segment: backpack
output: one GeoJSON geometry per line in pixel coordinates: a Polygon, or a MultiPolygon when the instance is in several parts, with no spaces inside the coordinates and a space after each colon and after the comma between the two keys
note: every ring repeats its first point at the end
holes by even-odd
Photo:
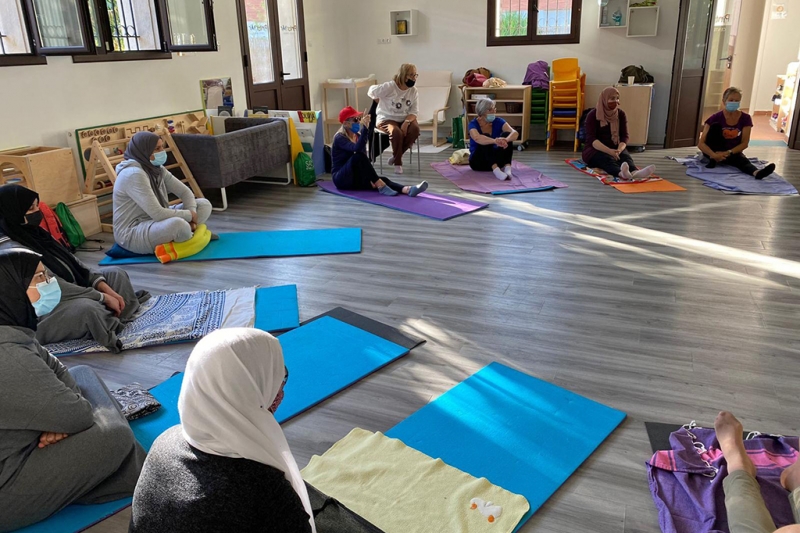
{"type": "Polygon", "coordinates": [[[44,229],[51,235],[53,239],[66,248],[71,252],[75,252],[75,249],[64,234],[64,229],[59,219],[50,207],[43,202],[39,202],[39,208],[43,217],[39,227],[44,229]]]}
{"type": "Polygon", "coordinates": [[[472,87],[482,87],[484,82],[491,77],[491,72],[483,66],[476,69],[471,69],[466,72],[462,80],[463,84],[472,87]]]}
{"type": "Polygon", "coordinates": [[[588,115],[594,108],[588,108],[590,109],[585,109],[581,115],[579,122],[579,129],[577,134],[577,138],[581,143],[585,143],[586,139],[585,126],[586,119],[588,115]]]}
{"type": "Polygon", "coordinates": [[[86,242],[86,238],[80,225],[74,217],[66,204],[62,202],[56,206],[56,213],[61,222],[65,234],[72,246],[76,248],[80,246],[86,242]]]}
{"type": "Polygon", "coordinates": [[[633,65],[629,65],[621,70],[621,75],[619,79],[619,83],[627,83],[629,77],[634,77],[634,83],[654,83],[654,77],[650,74],[641,66],[637,67],[633,65]]]}
{"type": "Polygon", "coordinates": [[[298,186],[305,187],[313,186],[317,181],[313,160],[306,152],[300,152],[296,157],[294,163],[295,177],[296,175],[298,186]]]}

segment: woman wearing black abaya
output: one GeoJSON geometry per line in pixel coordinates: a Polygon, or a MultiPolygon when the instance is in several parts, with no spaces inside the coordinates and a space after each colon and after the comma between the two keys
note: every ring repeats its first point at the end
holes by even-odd
{"type": "Polygon", "coordinates": [[[40,318],[36,338],[42,344],[78,339],[92,339],[115,352],[119,352],[120,346],[117,336],[123,325],[138,310],[139,304],[150,298],[148,293],[135,293],[127,274],[119,268],[109,268],[99,272],[91,270],[39,225],[42,217],[39,207],[39,197],[36,192],[18,185],[7,185],[0,188],[0,250],[21,245],[42,255],[42,261],[47,269],[58,278],[61,295],[60,303],[48,314],[40,318]]]}
{"type": "Polygon", "coordinates": [[[41,521],[71,503],[91,504],[107,502],[132,495],[145,458],[145,452],[135,439],[127,422],[102,381],[90,367],[80,366],[68,370],[36,342],[37,316],[53,305],[58,283],[48,276],[38,254],[23,248],[0,249],[0,510],[0,532],[7,532],[41,521]]]}

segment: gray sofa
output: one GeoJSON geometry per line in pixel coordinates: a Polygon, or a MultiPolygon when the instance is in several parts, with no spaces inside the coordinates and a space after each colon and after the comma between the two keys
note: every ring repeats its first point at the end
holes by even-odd
{"type": "Polygon", "coordinates": [[[291,158],[288,137],[287,124],[283,119],[257,118],[230,118],[225,121],[226,133],[219,135],[174,134],[173,138],[201,189],[217,188],[221,190],[223,206],[219,211],[227,208],[226,187],[254,177],[263,177],[279,169],[291,176],[291,158]]]}

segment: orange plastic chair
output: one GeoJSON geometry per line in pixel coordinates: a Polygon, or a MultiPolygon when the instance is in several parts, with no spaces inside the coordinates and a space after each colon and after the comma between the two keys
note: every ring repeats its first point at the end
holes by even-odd
{"type": "Polygon", "coordinates": [[[549,96],[548,134],[547,151],[553,146],[557,136],[557,129],[569,129],[575,131],[574,151],[577,151],[579,144],[577,137],[585,93],[585,74],[581,73],[577,58],[563,58],[553,60],[549,96]],[[565,116],[564,111],[573,111],[565,116]]]}

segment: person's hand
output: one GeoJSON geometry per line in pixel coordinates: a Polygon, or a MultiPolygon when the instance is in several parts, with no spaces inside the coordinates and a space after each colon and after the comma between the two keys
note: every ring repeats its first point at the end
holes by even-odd
{"type": "Polygon", "coordinates": [[[106,295],[106,299],[110,298],[115,299],[119,302],[120,312],[124,310],[126,305],[123,297],[114,291],[105,281],[100,281],[96,286],[96,290],[106,295]]]}
{"type": "Polygon", "coordinates": [[[499,147],[504,149],[508,147],[508,141],[504,138],[500,137],[500,138],[495,139],[495,144],[499,147]]]}
{"type": "Polygon", "coordinates": [[[65,433],[43,432],[39,438],[38,448],[45,448],[45,447],[56,443],[68,437],[69,435],[65,433]]]}
{"type": "Polygon", "coordinates": [[[190,222],[190,228],[192,232],[195,232],[197,229],[197,224],[193,222],[190,222]]]}
{"type": "Polygon", "coordinates": [[[612,152],[612,158],[613,156],[615,160],[620,160],[620,155],[621,151],[620,150],[616,150],[612,152]]]}
{"type": "Polygon", "coordinates": [[[195,211],[190,211],[191,217],[192,217],[191,222],[193,224],[196,226],[198,223],[198,219],[197,212],[195,211]]]}
{"type": "Polygon", "coordinates": [[[122,311],[122,307],[119,300],[111,296],[106,295],[104,299],[104,304],[108,309],[112,311],[115,316],[119,317],[122,311]]]}
{"type": "Polygon", "coordinates": [[[369,128],[370,122],[371,122],[371,118],[369,114],[368,115],[367,110],[365,110],[359,122],[362,126],[365,129],[369,128]]]}
{"type": "Polygon", "coordinates": [[[714,152],[714,154],[712,157],[715,161],[720,162],[726,159],[727,157],[727,153],[725,152],[714,152]]]}
{"type": "Polygon", "coordinates": [[[410,124],[408,121],[404,121],[401,127],[401,132],[405,135],[406,135],[410,124]]]}

